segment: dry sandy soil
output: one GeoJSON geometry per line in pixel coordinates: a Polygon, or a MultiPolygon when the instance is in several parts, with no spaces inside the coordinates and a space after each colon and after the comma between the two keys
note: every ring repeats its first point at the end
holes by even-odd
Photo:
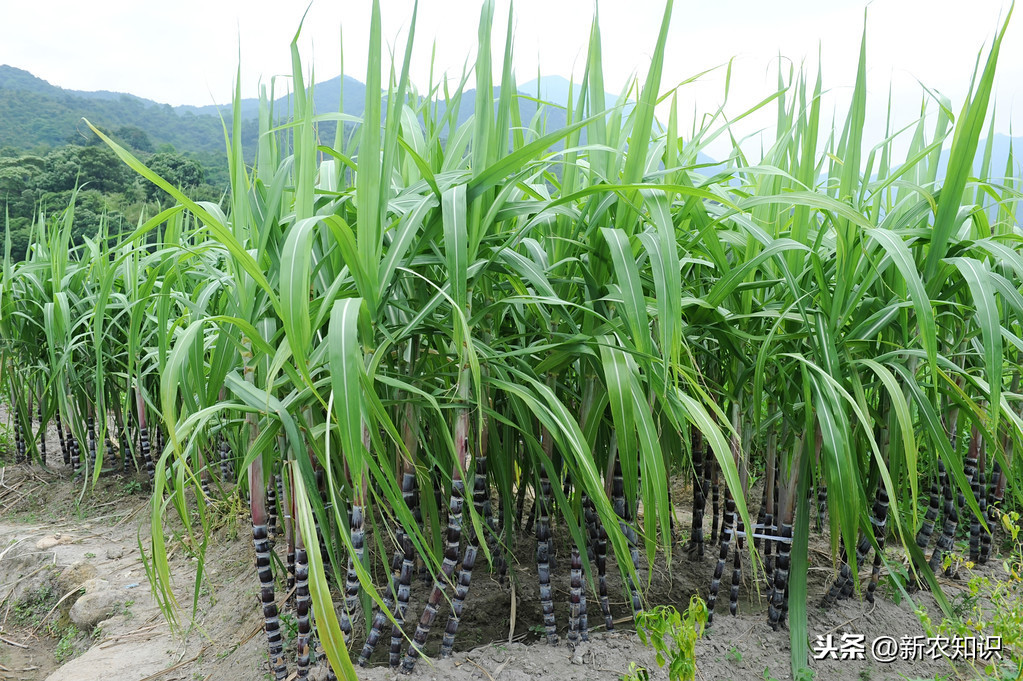
{"type": "MultiPolygon", "coordinates": [[[[9,465],[0,472],[0,680],[94,681],[185,681],[269,679],[252,549],[244,514],[224,508],[221,525],[207,550],[207,579],[200,587],[191,627],[196,563],[179,544],[171,553],[171,568],[179,604],[181,627],[173,631],[155,604],[139,548],[150,544],[149,510],[144,478],[107,474],[88,492],[65,472],[9,465]],[[69,629],[71,604],[97,591],[107,611],[96,628],[76,633],[69,629]]],[[[518,563],[512,566],[516,617],[511,628],[512,588],[477,564],[453,658],[420,662],[411,678],[446,680],[527,681],[537,679],[619,680],[633,662],[650,670],[650,679],[668,679],[657,666],[651,649],[642,645],[626,619],[613,633],[594,627],[588,642],[575,647],[540,643],[534,628],[542,622],[531,542],[523,538],[516,549],[518,563]]],[[[723,588],[713,626],[697,645],[697,679],[789,679],[789,631],[772,631],[766,622],[766,591],[746,582],[737,618],[727,615],[727,588],[723,588]]],[[[884,587],[875,605],[848,599],[827,610],[817,607],[832,577],[825,540],[815,540],[809,577],[809,637],[847,632],[865,635],[867,642],[880,635],[910,636],[924,633],[909,602],[894,603],[884,587]]],[[[953,669],[947,661],[898,661],[887,665],[872,661],[868,653],[866,661],[813,661],[817,679],[868,681],[872,679],[970,678],[978,674],[970,668],[953,669]]],[[[684,608],[693,592],[705,595],[715,561],[709,548],[703,560],[691,561],[677,550],[669,567],[662,561],[646,581],[649,600],[684,608]]],[[[562,641],[567,627],[568,550],[559,543],[554,579],[556,610],[562,641]]],[[[359,678],[371,681],[399,678],[386,665],[386,640],[377,648],[376,665],[359,670],[359,678]]],[[[416,582],[409,620],[417,619],[429,586],[416,582]]],[[[436,656],[446,613],[443,607],[426,651],[436,656]]],[[[615,616],[624,618],[629,608],[620,596],[611,602],[615,616]]],[[[933,613],[939,612],[929,594],[919,593],[914,598],[933,613]]],[[[602,622],[596,601],[590,600],[592,626],[602,622]]],[[[612,596],[623,593],[617,578],[608,578],[612,596]]],[[[962,583],[948,582],[950,596],[962,590],[962,583]]],[[[323,669],[316,669],[312,678],[323,678],[323,669]]]]}

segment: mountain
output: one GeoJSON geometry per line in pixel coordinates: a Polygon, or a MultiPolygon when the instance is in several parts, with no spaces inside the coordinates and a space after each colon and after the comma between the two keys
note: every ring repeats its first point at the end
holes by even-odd
{"type": "MultiPolygon", "coordinates": [[[[216,155],[224,154],[224,131],[221,115],[230,126],[231,106],[172,106],[126,93],[106,91],[82,91],[60,88],[20,68],[0,64],[0,155],[52,148],[92,136],[82,118],[107,131],[144,132],[155,150],[169,144],[179,151],[216,155]]],[[[545,108],[545,130],[549,132],[566,126],[568,94],[571,86],[574,100],[580,93],[580,87],[559,76],[544,76],[518,86],[521,123],[529,126],[539,108],[536,97],[552,105],[545,108]]],[[[345,113],[357,116],[364,110],[365,84],[348,76],[338,76],[315,84],[312,93],[317,113],[336,112],[343,87],[345,113]]],[[[1010,142],[1018,158],[1023,156],[1023,138],[996,134],[992,142],[991,177],[1003,176],[1010,142]]],[[[246,98],[240,102],[244,148],[254,149],[257,132],[258,98],[246,98]]],[[[458,126],[468,120],[475,110],[476,90],[468,90],[463,93],[456,119],[458,126]]],[[[275,111],[287,111],[290,96],[288,92],[276,93],[275,111]]],[[[612,106],[620,96],[605,92],[605,105],[612,106]]],[[[986,141],[981,139],[975,169],[979,168],[986,141]]],[[[943,153],[939,174],[943,177],[948,150],[943,153]]],[[[701,153],[698,157],[700,164],[716,162],[701,153]]],[[[333,131],[321,130],[322,139],[332,139],[333,131]]],[[[622,109],[626,115],[636,103],[629,101],[622,109]]],[[[500,96],[500,88],[495,88],[495,99],[500,96]]],[[[1020,165],[1017,161],[1015,174],[1020,174],[1020,165]]],[[[443,112],[443,102],[437,107],[443,112]]]]}
{"type": "MultiPolygon", "coordinates": [[[[125,93],[109,92],[84,92],[59,88],[23,70],[8,66],[0,66],[0,148],[8,147],[23,151],[54,147],[92,136],[82,117],[103,129],[136,128],[145,132],[156,148],[168,144],[181,151],[224,153],[223,127],[218,117],[177,111],[173,107],[125,93]]],[[[246,132],[254,142],[257,128],[253,123],[246,132]]]]}
{"type": "MultiPolygon", "coordinates": [[[[365,105],[365,85],[354,78],[347,76],[338,76],[315,84],[313,90],[314,109],[317,113],[336,112],[342,92],[342,77],[343,79],[344,113],[354,115],[361,115],[365,105]]],[[[175,111],[182,115],[186,114],[216,116],[223,114],[230,117],[232,110],[232,104],[219,105],[194,106],[186,105],[174,107],[175,111]]],[[[243,98],[240,103],[242,120],[258,118],[259,98],[243,98]]],[[[275,110],[282,110],[287,107],[289,94],[275,89],[275,110]]],[[[270,97],[270,88],[268,87],[266,96],[270,97]]]]}

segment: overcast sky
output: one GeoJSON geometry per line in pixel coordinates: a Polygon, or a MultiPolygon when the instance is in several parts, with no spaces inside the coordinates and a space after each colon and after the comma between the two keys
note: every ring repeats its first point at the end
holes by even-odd
{"type": "MultiPolygon", "coordinates": [[[[125,91],[164,103],[201,105],[229,103],[240,49],[244,96],[257,96],[257,83],[290,71],[289,45],[307,4],[288,0],[178,0],[171,2],[48,0],[0,0],[0,63],[23,68],[56,85],[69,89],[125,91]]],[[[697,73],[735,58],[728,111],[734,115],[773,91],[777,55],[816,66],[819,48],[825,88],[833,91],[832,107],[840,107],[852,86],[866,2],[862,0],[730,0],[691,2],[675,2],[662,83],[662,91],[697,73]]],[[[919,112],[923,84],[951,98],[956,114],[961,107],[979,51],[989,44],[1010,3],[1006,0],[873,0],[868,9],[868,79],[873,117],[867,139],[880,139],[890,83],[894,93],[896,118],[905,123],[919,112]]],[[[594,0],[519,0],[514,3],[516,77],[522,84],[538,74],[580,75],[594,8],[594,0]]],[[[314,0],[299,39],[306,67],[314,66],[317,82],[338,75],[343,37],[345,73],[365,81],[370,0],[314,0]]],[[[475,52],[479,0],[420,0],[412,77],[422,90],[427,86],[431,51],[436,44],[435,70],[456,77],[475,52]]],[[[616,94],[634,74],[644,77],[663,11],[661,1],[605,0],[599,3],[606,88],[616,94]]],[[[1015,16],[1003,45],[996,90],[999,132],[1023,131],[1023,17],[1015,16]]],[[[719,70],[679,92],[680,111],[711,110],[721,102],[725,71],[719,70]]],[[[384,44],[402,51],[411,13],[411,0],[382,0],[384,44]]],[[[499,70],[509,1],[497,0],[494,62],[499,70]]]]}

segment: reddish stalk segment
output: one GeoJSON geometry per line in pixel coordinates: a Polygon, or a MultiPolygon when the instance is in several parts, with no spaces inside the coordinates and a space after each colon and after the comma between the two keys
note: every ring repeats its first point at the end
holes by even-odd
{"type": "Polygon", "coordinates": [[[150,481],[153,482],[155,475],[155,466],[151,455],[149,435],[146,416],[146,405],[140,389],[136,388],[136,401],[139,427],[140,451],[150,481]]]}

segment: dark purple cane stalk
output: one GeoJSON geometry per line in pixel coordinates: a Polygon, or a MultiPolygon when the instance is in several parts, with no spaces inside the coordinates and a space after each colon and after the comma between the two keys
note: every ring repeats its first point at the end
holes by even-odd
{"type": "Polygon", "coordinates": [[[719,554],[712,580],[710,585],[707,603],[708,610],[707,625],[711,625],[713,621],[714,610],[729,550],[732,533],[732,527],[731,523],[734,516],[735,503],[729,490],[725,490],[725,507],[726,511],[723,521],[720,535],[719,554]]]}
{"type": "MultiPolygon", "coordinates": [[[[466,597],[470,587],[473,569],[477,558],[480,539],[471,529],[468,534],[461,565],[454,588],[454,596],[452,600],[452,612],[449,617],[442,641],[441,657],[445,658],[451,655],[466,597]]],[[[475,468],[472,497],[474,509],[477,515],[485,520],[487,515],[486,510],[489,506],[489,497],[486,480],[486,471],[488,430],[487,422],[485,419],[477,447],[477,455],[474,461],[475,468]]],[[[468,431],[468,411],[464,412],[466,423],[466,431],[468,431]]],[[[460,428],[456,425],[456,437],[458,437],[460,428]]],[[[468,441],[466,437],[466,455],[468,455],[468,441]]]]}
{"type": "MultiPolygon", "coordinates": [[[[396,591],[394,616],[395,622],[392,627],[389,661],[391,668],[397,667],[400,660],[400,650],[403,637],[403,629],[410,598],[412,581],[415,570],[416,555],[413,544],[407,532],[402,531],[399,535],[399,545],[401,552],[401,559],[397,586],[396,591]]],[[[410,464],[406,464],[402,482],[402,496],[407,506],[411,509],[418,506],[418,493],[416,487],[416,480],[414,469],[410,464]]]]}
{"type": "MultiPolygon", "coordinates": [[[[296,562],[297,558],[298,534],[295,524],[294,491],[292,486],[296,483],[292,479],[290,489],[286,490],[286,494],[281,497],[281,510],[284,515],[284,528],[286,552],[286,591],[293,594],[292,598],[297,598],[297,589],[293,591],[296,587],[297,573],[296,562]]],[[[281,452],[285,451],[285,446],[284,438],[279,438],[281,452]]],[[[278,474],[278,479],[282,478],[278,474]]]]}
{"type": "MultiPolygon", "coordinates": [[[[551,486],[545,465],[539,463],[539,487],[537,497],[534,505],[537,510],[536,533],[537,548],[536,553],[541,608],[543,613],[543,620],[548,644],[554,645],[558,643],[551,582],[550,550],[552,534],[549,519],[549,502],[551,494],[551,486]]],[[[553,450],[553,438],[547,430],[543,429],[541,442],[545,455],[549,458],[553,450]]]]}
{"type": "Polygon", "coordinates": [[[572,546],[570,559],[571,563],[570,570],[569,614],[569,629],[568,638],[570,643],[574,644],[579,641],[588,641],[588,623],[587,608],[582,566],[581,553],[577,546],[572,546]]]}
{"type": "Polygon", "coordinates": [[[268,535],[272,545],[275,541],[278,533],[277,499],[276,486],[273,481],[273,477],[271,473],[270,480],[266,485],[265,492],[267,503],[267,517],[268,535]]]}
{"type": "Polygon", "coordinates": [[[590,550],[593,554],[592,558],[596,564],[598,577],[598,595],[605,624],[605,629],[609,631],[614,629],[613,620],[609,603],[606,576],[607,537],[606,531],[597,513],[593,501],[584,495],[583,504],[584,512],[590,544],[590,550]]]}
{"type": "MultiPolygon", "coordinates": [[[[986,504],[981,493],[981,475],[978,469],[981,458],[982,441],[979,436],[978,429],[974,425],[971,436],[970,444],[964,464],[964,474],[974,496],[980,505],[980,512],[984,513],[986,504]]],[[[979,515],[970,513],[970,529],[969,552],[970,560],[976,563],[980,563],[981,524],[979,515]]],[[[959,508],[964,508],[964,501],[959,504],[959,508]]]]}
{"type": "MultiPolygon", "coordinates": [[[[780,464],[778,479],[780,489],[778,510],[779,518],[777,549],[777,557],[773,574],[773,584],[768,600],[768,621],[774,631],[784,624],[786,618],[791,546],[795,506],[795,500],[798,490],[804,443],[803,438],[797,438],[790,459],[790,467],[783,488],[780,464]]],[[[815,447],[819,448],[821,444],[821,436],[819,428],[815,438],[815,447]]]]}
{"type": "Polygon", "coordinates": [[[294,562],[295,613],[297,629],[296,646],[296,662],[297,678],[308,678],[310,669],[312,624],[311,617],[311,598],[308,583],[308,560],[303,538],[298,525],[298,520],[294,511],[294,493],[289,496],[288,510],[291,520],[288,524],[290,533],[294,538],[293,542],[295,555],[294,562]]]}
{"type": "MultiPolygon", "coordinates": [[[[401,550],[396,550],[392,558],[391,569],[391,577],[388,591],[383,594],[384,608],[375,610],[371,628],[358,659],[359,666],[366,666],[381,637],[383,629],[387,620],[387,613],[394,609],[394,596],[397,592],[399,587],[400,573],[403,554],[401,550]]],[[[404,534],[399,531],[397,539],[399,543],[404,539],[404,534]]]]}
{"type": "Polygon", "coordinates": [[[365,505],[362,493],[358,492],[353,499],[350,517],[350,532],[353,551],[348,560],[348,568],[346,574],[344,606],[339,619],[339,624],[346,641],[351,641],[352,627],[351,617],[358,605],[360,584],[355,566],[356,562],[362,562],[364,554],[365,532],[365,505]]]}
{"type": "Polygon", "coordinates": [[[231,449],[229,443],[222,430],[218,438],[218,448],[221,478],[223,483],[233,483],[235,479],[231,457],[231,449]]]}
{"type": "Polygon", "coordinates": [[[710,462],[711,474],[712,504],[712,523],[710,543],[713,544],[717,542],[719,533],[719,522],[721,519],[719,513],[719,470],[715,460],[712,457],[710,462]]]}
{"type": "MultiPolygon", "coordinates": [[[[612,480],[612,507],[619,519],[619,526],[628,543],[630,554],[634,567],[638,568],[638,561],[637,534],[631,522],[633,517],[624,493],[624,481],[620,459],[615,456],[612,480]]],[[[631,576],[626,576],[626,585],[629,592],[633,616],[643,609],[637,585],[631,576]]]]}
{"type": "Polygon", "coordinates": [[[691,558],[702,558],[704,554],[704,543],[703,522],[706,505],[706,497],[707,487],[704,475],[705,446],[701,432],[693,427],[691,433],[693,469],[693,492],[694,496],[692,518],[691,538],[688,551],[691,558]]]}
{"type": "Polygon", "coordinates": [[[70,454],[71,462],[74,474],[77,475],[81,470],[81,450],[77,438],[75,438],[70,429],[67,432],[67,438],[70,445],[70,454]]]}
{"type": "Polygon", "coordinates": [[[43,410],[42,397],[37,402],[37,415],[39,423],[39,450],[41,463],[45,466],[47,462],[46,437],[47,425],[44,421],[43,416],[43,410]]]}
{"type": "Polygon", "coordinates": [[[851,569],[848,562],[848,557],[845,545],[844,540],[840,540],[841,551],[840,554],[840,567],[839,574],[822,600],[821,607],[828,607],[833,605],[840,596],[846,583],[851,579],[851,569]]]}
{"type": "Polygon", "coordinates": [[[15,464],[27,463],[27,451],[22,423],[17,410],[15,410],[14,418],[15,424],[15,435],[16,453],[15,464]]]}
{"type": "Polygon", "coordinates": [[[943,530],[937,541],[936,547],[932,554],[929,564],[932,571],[936,573],[942,564],[946,553],[952,549],[956,528],[958,524],[958,514],[948,475],[943,461],[939,457],[938,462],[938,469],[944,503],[943,513],[944,519],[943,530]]]}
{"type": "Polygon", "coordinates": [[[827,510],[827,488],[823,476],[819,476],[817,482],[817,505],[816,526],[817,532],[823,532],[824,524],[827,510]]]}
{"type": "Polygon", "coordinates": [[[151,455],[149,435],[146,416],[146,407],[143,395],[140,390],[136,387],[136,401],[139,427],[140,451],[150,481],[153,482],[155,475],[155,466],[151,455]]]}
{"type": "Polygon", "coordinates": [[[880,578],[880,569],[886,541],[886,527],[888,514],[889,498],[883,483],[879,480],[872,513],[871,521],[877,545],[875,552],[870,581],[867,588],[866,598],[869,602],[874,603],[874,594],[880,578]]]}
{"type": "Polygon", "coordinates": [[[774,559],[773,550],[775,542],[771,538],[775,533],[775,514],[777,506],[777,495],[778,465],[776,433],[772,430],[768,438],[767,474],[765,484],[767,489],[765,518],[762,532],[767,538],[764,543],[764,567],[768,588],[773,580],[774,559]]]}
{"type": "Polygon", "coordinates": [[[791,541],[793,528],[791,524],[783,521],[780,526],[777,558],[773,575],[774,579],[768,607],[769,623],[774,630],[778,630],[779,626],[784,625],[787,608],[786,595],[787,597],[790,561],[791,541]]]}
{"type": "MultiPolygon", "coordinates": [[[[417,557],[413,543],[406,528],[398,527],[397,542],[399,551],[395,555],[396,561],[400,558],[398,578],[395,588],[394,624],[392,624],[389,663],[392,668],[396,668],[400,661],[405,618],[411,594],[411,587],[417,557]]],[[[419,496],[414,463],[417,455],[419,440],[417,428],[418,420],[418,408],[410,401],[405,405],[402,437],[409,458],[401,461],[402,477],[402,496],[404,504],[410,511],[416,523],[420,522],[419,496]]]]}
{"type": "MultiPolygon", "coordinates": [[[[452,489],[449,502],[448,525],[440,574],[435,580],[430,596],[419,621],[412,641],[402,661],[402,671],[407,674],[412,671],[417,660],[421,655],[447,585],[452,582],[458,559],[459,549],[461,543],[463,503],[465,491],[463,477],[468,459],[469,413],[468,403],[469,391],[468,367],[464,367],[460,373],[458,384],[458,397],[464,406],[459,412],[456,420],[454,437],[456,460],[452,475],[452,489]]],[[[457,620],[460,614],[456,612],[454,616],[456,621],[455,630],[457,630],[457,620]]],[[[468,590],[468,581],[464,587],[468,590]]]]}
{"type": "Polygon", "coordinates": [[[435,619],[447,585],[451,580],[457,564],[461,530],[464,483],[460,478],[452,481],[452,492],[449,505],[448,525],[441,571],[434,583],[430,596],[419,621],[412,641],[402,662],[402,671],[410,674],[421,654],[431,627],[435,619]]]}
{"type": "Polygon", "coordinates": [[[929,546],[933,531],[941,506],[941,488],[939,484],[936,480],[932,479],[929,497],[929,505],[924,517],[924,520],[916,536],[916,542],[922,553],[925,552],[929,546]]]}
{"type": "Polygon", "coordinates": [[[96,465],[97,457],[97,445],[96,428],[93,408],[90,404],[87,408],[87,436],[90,470],[94,470],[96,465]]]}
{"type": "Polygon", "coordinates": [[[729,594],[729,611],[732,616],[736,616],[737,614],[739,587],[741,582],[741,562],[742,540],[740,535],[744,530],[744,523],[737,513],[733,511],[733,524],[737,527],[738,531],[735,538],[735,545],[733,548],[733,562],[732,581],[729,594]]]}
{"type": "Polygon", "coordinates": [[[70,451],[66,437],[59,410],[56,413],[56,424],[61,450],[62,456],[65,466],[70,466],[71,462],[70,451]]]}
{"type": "MultiPolygon", "coordinates": [[[[288,675],[287,666],[283,651],[283,639],[275,596],[274,583],[271,564],[271,550],[267,520],[266,483],[261,456],[256,456],[248,468],[248,476],[253,539],[256,557],[257,574],[260,584],[260,593],[271,668],[277,681],[285,681],[288,675]]],[[[252,385],[255,371],[252,361],[251,345],[249,339],[243,339],[243,371],[245,380],[252,385]]],[[[248,412],[245,419],[249,432],[249,447],[256,442],[259,432],[259,425],[254,413],[248,412]]],[[[139,395],[141,428],[145,428],[144,413],[142,409],[141,395],[139,395]]]]}
{"type": "MultiPolygon", "coordinates": [[[[361,667],[366,665],[382,635],[390,612],[398,623],[392,626],[392,648],[390,657],[391,667],[396,667],[400,659],[400,648],[403,632],[404,616],[410,594],[412,569],[414,565],[415,555],[405,527],[399,523],[396,528],[395,539],[396,549],[392,557],[389,589],[383,594],[384,608],[376,610],[370,630],[357,662],[361,667]],[[408,568],[404,567],[408,557],[408,568]]],[[[402,494],[405,505],[409,510],[413,509],[415,492],[415,478],[414,465],[400,453],[396,465],[402,473],[402,494]]],[[[415,429],[416,410],[409,401],[404,412],[403,441],[413,461],[418,444],[415,429]]]]}
{"type": "Polygon", "coordinates": [[[208,468],[205,464],[200,470],[200,489],[203,496],[207,499],[212,499],[209,481],[210,478],[208,468]]]}
{"type": "Polygon", "coordinates": [[[155,442],[157,451],[162,453],[164,451],[166,443],[165,440],[165,433],[163,428],[158,423],[154,429],[155,437],[155,442]]]}
{"type": "MultiPolygon", "coordinates": [[[[987,472],[988,462],[987,449],[982,445],[978,463],[977,478],[977,485],[975,493],[978,503],[981,518],[987,519],[990,500],[990,478],[987,472]]],[[[980,536],[980,546],[977,559],[977,564],[984,564],[988,561],[991,539],[990,526],[986,529],[982,528],[978,517],[977,523],[980,536]]]]}
{"type": "Polygon", "coordinates": [[[120,395],[114,401],[114,412],[115,424],[118,434],[118,451],[121,457],[121,461],[122,473],[126,475],[130,473],[132,466],[132,455],[130,449],[130,439],[124,419],[123,409],[120,400],[120,395]]]}

